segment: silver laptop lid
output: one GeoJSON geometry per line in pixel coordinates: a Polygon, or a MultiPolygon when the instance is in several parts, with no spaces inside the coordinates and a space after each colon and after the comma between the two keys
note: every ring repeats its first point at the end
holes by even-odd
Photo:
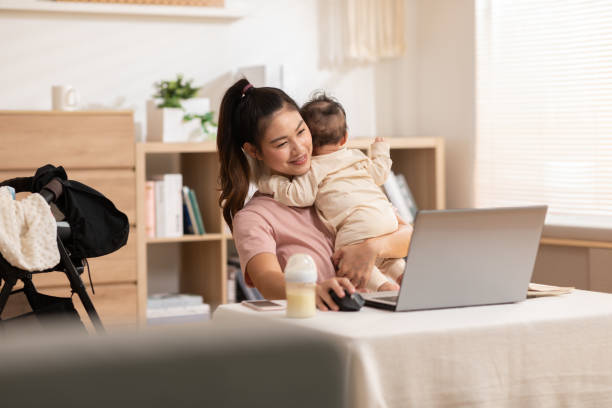
{"type": "Polygon", "coordinates": [[[401,311],[516,302],[525,299],[535,262],[547,207],[543,206],[527,207],[421,211],[417,215],[396,310],[401,311]]]}

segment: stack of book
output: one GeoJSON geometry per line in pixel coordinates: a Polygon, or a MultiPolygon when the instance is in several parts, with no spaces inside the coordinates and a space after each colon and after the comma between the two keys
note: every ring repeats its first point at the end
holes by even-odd
{"type": "Polygon", "coordinates": [[[205,230],[198,202],[195,193],[191,188],[182,185],[182,174],[164,174],[146,182],[145,187],[146,237],[179,237],[185,234],[204,234],[205,230]]]}
{"type": "Polygon", "coordinates": [[[409,223],[413,223],[418,209],[416,202],[409,187],[404,175],[402,174],[396,174],[392,172],[385,182],[383,186],[389,200],[398,211],[401,218],[409,223]]]}
{"type": "Polygon", "coordinates": [[[147,300],[147,324],[152,325],[205,321],[210,319],[210,308],[208,304],[204,303],[202,296],[198,295],[171,293],[166,293],[162,294],[157,294],[149,296],[147,300]]]}
{"type": "Polygon", "coordinates": [[[550,285],[539,284],[533,283],[529,283],[527,295],[528,298],[542,297],[547,296],[556,296],[565,294],[570,293],[574,290],[574,287],[561,287],[550,285]]]}

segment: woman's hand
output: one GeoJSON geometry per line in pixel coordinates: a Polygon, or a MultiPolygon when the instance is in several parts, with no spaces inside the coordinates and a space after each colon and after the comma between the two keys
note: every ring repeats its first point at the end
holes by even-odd
{"type": "Polygon", "coordinates": [[[340,298],[345,297],[344,288],[346,288],[351,294],[355,292],[355,288],[347,278],[342,278],[337,277],[318,283],[316,287],[316,304],[319,309],[323,311],[333,310],[338,312],[339,308],[333,301],[329,293],[330,289],[333,289],[340,298]]]}
{"type": "Polygon", "coordinates": [[[333,255],[332,260],[337,269],[337,276],[347,278],[359,289],[365,288],[370,276],[376,260],[379,254],[379,248],[376,240],[367,240],[360,243],[346,246],[337,250],[333,255]]]}
{"type": "Polygon", "coordinates": [[[333,263],[337,268],[337,276],[349,278],[354,285],[359,289],[363,289],[370,278],[371,272],[377,258],[401,258],[406,256],[413,229],[411,225],[407,224],[398,218],[399,229],[390,234],[368,239],[360,243],[347,246],[336,250],[332,258],[333,263]]]}

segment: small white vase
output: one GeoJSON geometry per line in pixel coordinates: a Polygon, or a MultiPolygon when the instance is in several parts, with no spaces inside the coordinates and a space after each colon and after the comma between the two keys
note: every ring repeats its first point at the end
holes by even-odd
{"type": "Polygon", "coordinates": [[[183,118],[186,113],[193,113],[202,114],[208,112],[210,106],[210,102],[208,98],[194,98],[182,102],[185,110],[178,108],[158,108],[159,101],[155,100],[147,100],[147,142],[187,142],[198,138],[199,135],[203,133],[200,120],[196,118],[189,121],[184,121],[183,118]]]}

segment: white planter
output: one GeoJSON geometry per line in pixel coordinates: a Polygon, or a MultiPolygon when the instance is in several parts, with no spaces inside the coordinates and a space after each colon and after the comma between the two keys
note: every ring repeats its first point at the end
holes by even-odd
{"type": "Polygon", "coordinates": [[[147,100],[147,142],[180,142],[197,141],[203,139],[203,133],[199,119],[195,119],[188,121],[183,121],[183,116],[187,113],[193,113],[202,114],[208,112],[210,108],[210,102],[208,98],[193,98],[182,102],[185,110],[178,108],[158,108],[159,101],[155,100],[147,100]]]}
{"type": "Polygon", "coordinates": [[[192,98],[190,99],[184,100],[180,103],[184,108],[186,113],[204,114],[210,111],[210,100],[207,98],[192,98]]]}

